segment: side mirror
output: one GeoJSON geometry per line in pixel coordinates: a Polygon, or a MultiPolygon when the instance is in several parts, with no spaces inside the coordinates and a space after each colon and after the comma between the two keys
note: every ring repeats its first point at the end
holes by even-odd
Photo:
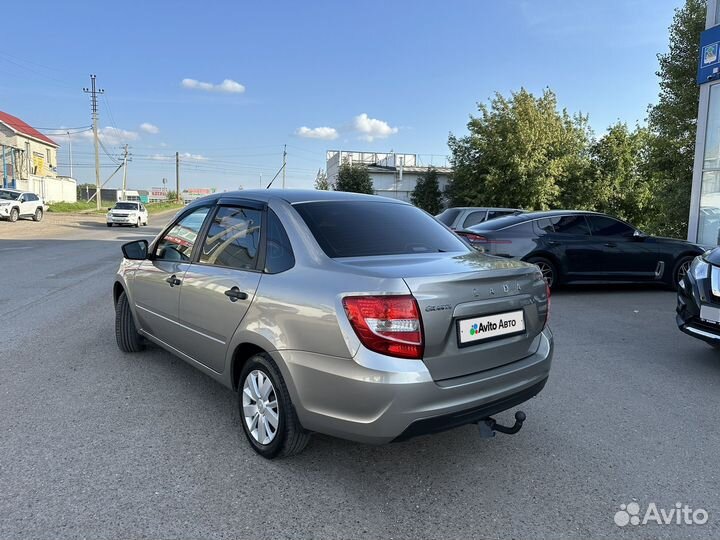
{"type": "Polygon", "coordinates": [[[638,230],[635,230],[632,236],[633,241],[638,241],[642,242],[643,241],[647,238],[646,234],[638,230]]]}
{"type": "Polygon", "coordinates": [[[131,260],[144,260],[147,258],[149,245],[147,240],[143,239],[131,242],[130,242],[123,245],[121,249],[125,258],[131,260]]]}
{"type": "Polygon", "coordinates": [[[109,208],[106,210],[110,211],[114,208],[111,207],[107,207],[109,208]]]}

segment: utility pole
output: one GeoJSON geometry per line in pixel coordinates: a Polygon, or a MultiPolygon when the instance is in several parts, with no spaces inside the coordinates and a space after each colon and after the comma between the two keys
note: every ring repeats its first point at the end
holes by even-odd
{"type": "Polygon", "coordinates": [[[71,178],[73,178],[73,168],[72,147],[72,141],[69,130],[67,131],[69,152],[70,177],[71,178]]]}
{"type": "Polygon", "coordinates": [[[126,194],[127,184],[127,173],[128,151],[128,146],[127,142],[124,146],[123,174],[122,191],[122,199],[123,201],[127,200],[126,194]]]}
{"type": "Polygon", "coordinates": [[[287,154],[286,149],[286,145],[284,145],[283,156],[282,177],[282,188],[285,189],[285,183],[286,171],[285,173],[286,165],[286,158],[287,154]]]}
{"type": "Polygon", "coordinates": [[[99,154],[98,123],[98,113],[97,94],[104,94],[104,89],[96,89],[96,75],[90,75],[91,83],[91,89],[83,88],[83,92],[91,94],[91,105],[93,128],[95,162],[96,190],[96,196],[97,210],[99,211],[101,207],[101,194],[99,154]]]}
{"type": "Polygon", "coordinates": [[[261,190],[263,185],[262,178],[262,171],[260,174],[260,188],[261,190]]]}
{"type": "Polygon", "coordinates": [[[176,152],[176,202],[180,203],[181,199],[180,188],[180,175],[179,162],[180,164],[179,156],[179,152],[176,152]]]}

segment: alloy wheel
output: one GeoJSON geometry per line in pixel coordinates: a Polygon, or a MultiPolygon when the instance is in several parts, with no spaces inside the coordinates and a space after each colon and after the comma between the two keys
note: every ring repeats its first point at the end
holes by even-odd
{"type": "Polygon", "coordinates": [[[535,263],[542,273],[543,278],[546,282],[549,287],[553,287],[554,277],[554,271],[552,267],[548,264],[542,261],[540,261],[535,263]]]}
{"type": "Polygon", "coordinates": [[[684,279],[687,274],[692,263],[691,259],[688,260],[681,263],[677,271],[676,280],[679,284],[684,279]]]}
{"type": "Polygon", "coordinates": [[[279,419],[278,399],[271,379],[263,372],[259,370],[254,370],[247,375],[243,385],[243,414],[245,423],[253,439],[263,445],[271,444],[277,434],[279,419]]]}

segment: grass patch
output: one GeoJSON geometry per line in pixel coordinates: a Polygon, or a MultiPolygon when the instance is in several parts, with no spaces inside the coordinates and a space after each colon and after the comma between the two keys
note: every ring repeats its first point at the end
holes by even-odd
{"type": "MultiPolygon", "coordinates": [[[[98,213],[103,214],[107,213],[108,209],[115,205],[114,201],[102,201],[100,211],[97,211],[95,202],[78,201],[74,203],[64,202],[60,202],[48,204],[48,212],[57,213],[98,213]]],[[[167,202],[145,204],[149,214],[155,214],[171,210],[176,210],[182,208],[184,204],[169,201],[167,202]]]]}
{"type": "Polygon", "coordinates": [[[107,213],[107,209],[116,203],[104,200],[101,204],[101,210],[98,212],[95,200],[89,203],[85,201],[79,201],[74,203],[64,202],[48,203],[48,212],[56,213],[107,213]]]}
{"type": "Polygon", "coordinates": [[[149,203],[145,205],[150,215],[159,213],[171,210],[177,210],[184,207],[184,204],[170,201],[166,202],[156,203],[149,203]]]}

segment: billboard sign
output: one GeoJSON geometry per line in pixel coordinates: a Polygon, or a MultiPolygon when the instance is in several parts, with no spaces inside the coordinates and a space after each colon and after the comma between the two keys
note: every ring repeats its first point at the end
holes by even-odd
{"type": "Polygon", "coordinates": [[[697,76],[697,84],[700,85],[720,78],[720,26],[716,26],[706,30],[701,34],[700,53],[697,76]]]}

